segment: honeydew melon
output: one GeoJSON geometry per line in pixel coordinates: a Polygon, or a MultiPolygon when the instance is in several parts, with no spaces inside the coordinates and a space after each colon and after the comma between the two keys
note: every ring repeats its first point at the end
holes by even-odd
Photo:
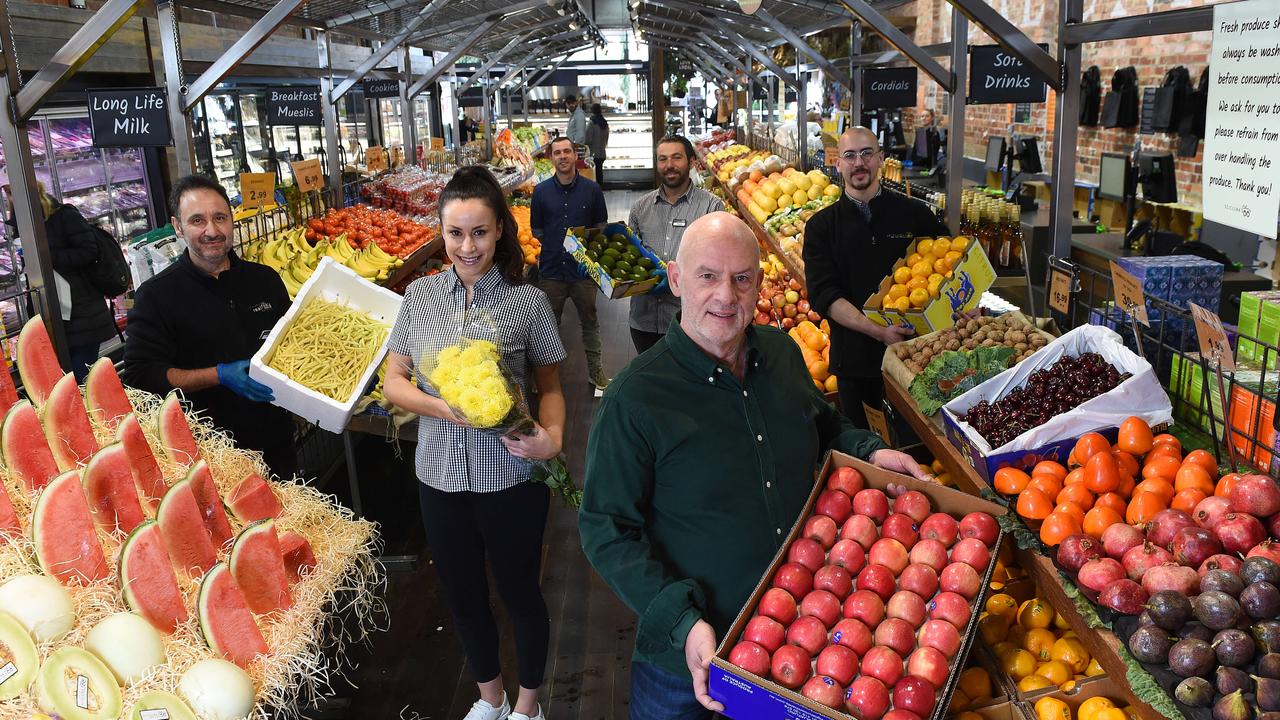
{"type": "Polygon", "coordinates": [[[54,579],[44,575],[18,575],[0,585],[0,611],[15,620],[40,644],[59,640],[71,631],[76,621],[76,615],[71,598],[63,586],[54,579]]]}
{"type": "Polygon", "coordinates": [[[116,720],[122,712],[122,697],[120,688],[108,667],[93,654],[81,648],[65,646],[52,653],[41,668],[35,680],[35,694],[40,708],[65,720],[116,720]]]}
{"type": "Polygon", "coordinates": [[[254,687],[251,679],[242,669],[227,661],[218,659],[205,659],[196,663],[184,673],[178,684],[178,692],[196,714],[211,720],[240,720],[246,717],[254,710],[254,687]]]}
{"type": "Polygon", "coordinates": [[[129,612],[120,612],[106,617],[87,633],[84,644],[85,648],[101,659],[121,685],[127,687],[144,678],[151,669],[166,663],[165,647],[159,633],[143,618],[129,612]]]}
{"type": "Polygon", "coordinates": [[[25,692],[35,678],[39,668],[39,658],[36,647],[26,629],[14,618],[6,613],[0,612],[0,701],[9,700],[25,692]]]}

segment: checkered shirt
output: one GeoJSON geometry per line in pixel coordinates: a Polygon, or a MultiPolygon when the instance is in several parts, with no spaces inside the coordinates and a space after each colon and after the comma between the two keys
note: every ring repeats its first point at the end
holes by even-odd
{"type": "MultiPolygon", "coordinates": [[[[417,386],[432,396],[439,396],[422,375],[422,362],[463,337],[493,341],[499,346],[504,368],[512,374],[527,397],[531,368],[562,363],[567,356],[546,294],[531,285],[510,286],[496,266],[475,284],[471,306],[466,306],[466,290],[453,269],[412,282],[389,339],[389,351],[413,358],[417,386]]],[[[420,420],[415,463],[417,478],[433,488],[447,492],[497,492],[530,479],[531,463],[511,455],[493,431],[468,428],[440,419],[423,416],[420,420]]]]}

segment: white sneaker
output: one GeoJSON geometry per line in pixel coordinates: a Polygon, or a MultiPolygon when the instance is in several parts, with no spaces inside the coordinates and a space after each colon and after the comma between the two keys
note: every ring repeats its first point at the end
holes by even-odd
{"type": "Polygon", "coordinates": [[[545,717],[539,704],[535,715],[531,716],[522,713],[512,712],[509,716],[509,720],[545,720],[545,717]]]}
{"type": "Polygon", "coordinates": [[[499,707],[495,707],[488,703],[482,699],[476,701],[463,720],[507,720],[515,716],[511,712],[511,707],[504,692],[502,703],[499,707]]]}

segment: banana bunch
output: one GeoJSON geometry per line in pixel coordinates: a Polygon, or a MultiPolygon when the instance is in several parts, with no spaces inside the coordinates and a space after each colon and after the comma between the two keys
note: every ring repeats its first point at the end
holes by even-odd
{"type": "Polygon", "coordinates": [[[387,253],[373,243],[366,250],[358,250],[353,247],[344,233],[330,240],[322,239],[313,247],[305,236],[306,228],[299,226],[282,230],[269,240],[258,239],[247,243],[241,253],[245,259],[269,266],[281,276],[292,299],[297,293],[324,257],[328,256],[367,279],[376,282],[386,281],[395,270],[403,264],[403,259],[387,253]]]}
{"type": "Polygon", "coordinates": [[[320,261],[325,255],[323,248],[317,244],[317,247],[306,252],[295,254],[279,272],[291,299],[295,297],[303,285],[314,272],[320,261]]]}

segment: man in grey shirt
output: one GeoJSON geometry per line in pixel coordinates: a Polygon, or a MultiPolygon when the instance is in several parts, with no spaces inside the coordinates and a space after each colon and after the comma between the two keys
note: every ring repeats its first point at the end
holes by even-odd
{"type": "Polygon", "coordinates": [[[587,120],[586,113],[580,105],[576,96],[571,94],[565,97],[565,106],[570,115],[566,130],[566,136],[576,145],[585,145],[587,138],[587,120]]]}
{"type": "MultiPolygon", "coordinates": [[[[695,219],[725,209],[724,201],[691,183],[690,170],[694,155],[692,144],[684,136],[670,135],[658,141],[656,169],[659,188],[641,197],[631,209],[628,223],[650,249],[666,263],[674,260],[686,229],[695,219]]],[[[631,298],[629,324],[633,342],[638,353],[646,351],[663,337],[680,310],[680,300],[671,294],[665,279],[649,293],[631,298]]]]}

